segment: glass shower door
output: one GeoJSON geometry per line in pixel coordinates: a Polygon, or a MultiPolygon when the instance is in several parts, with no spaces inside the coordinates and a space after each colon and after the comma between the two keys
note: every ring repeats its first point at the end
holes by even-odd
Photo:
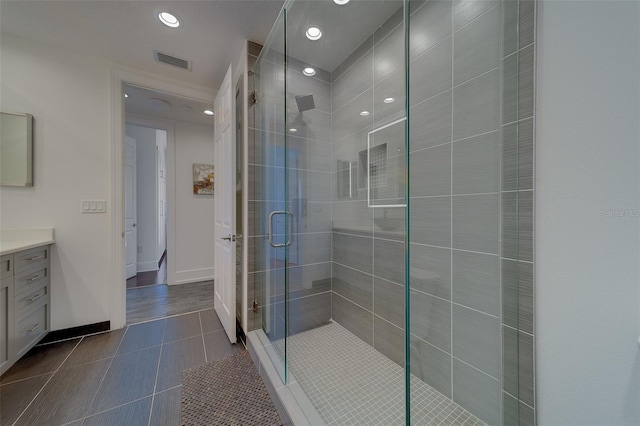
{"type": "Polygon", "coordinates": [[[253,127],[250,132],[249,151],[249,180],[250,184],[249,203],[249,241],[250,259],[248,281],[254,292],[254,320],[253,329],[261,329],[260,338],[282,381],[286,383],[286,346],[287,325],[286,302],[286,280],[287,246],[291,244],[290,226],[291,222],[287,208],[286,149],[283,128],[285,85],[285,13],[283,9],[253,69],[255,102],[251,110],[253,117],[253,127]]]}

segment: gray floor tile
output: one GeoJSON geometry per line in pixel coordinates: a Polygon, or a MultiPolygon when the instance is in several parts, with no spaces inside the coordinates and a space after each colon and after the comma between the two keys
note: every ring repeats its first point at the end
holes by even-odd
{"type": "Polygon", "coordinates": [[[181,399],[182,387],[180,386],[158,393],[154,395],[150,426],[173,426],[181,424],[181,399]]]}
{"type": "Polygon", "coordinates": [[[166,319],[163,343],[166,343],[202,334],[199,313],[195,312],[196,313],[187,314],[169,318],[166,319]]]}
{"type": "Polygon", "coordinates": [[[87,418],[82,422],[83,426],[112,426],[116,425],[139,426],[148,425],[151,407],[151,396],[143,399],[103,412],[87,418]]]}
{"type": "Polygon", "coordinates": [[[128,353],[114,358],[96,395],[90,413],[98,413],[122,405],[153,394],[161,348],[159,346],[128,353]]]}
{"type": "Polygon", "coordinates": [[[181,384],[181,379],[182,371],[205,363],[205,354],[202,336],[198,336],[165,344],[162,347],[159,370],[156,386],[156,391],[162,391],[181,384]]]}
{"type": "Polygon", "coordinates": [[[207,362],[212,362],[226,357],[232,355],[237,352],[244,350],[244,347],[241,342],[235,344],[231,344],[224,330],[220,330],[215,332],[204,334],[204,341],[207,358],[207,362]]]}
{"type": "Polygon", "coordinates": [[[207,333],[215,331],[222,330],[223,327],[214,309],[209,309],[199,312],[200,316],[202,329],[203,333],[207,333]]]}
{"type": "Polygon", "coordinates": [[[36,395],[42,388],[52,374],[47,374],[31,378],[0,386],[0,424],[5,425],[9,425],[13,423],[36,395]]]}
{"type": "Polygon", "coordinates": [[[0,384],[5,384],[14,381],[47,373],[56,371],[78,343],[81,339],[74,339],[72,340],[39,346],[32,349],[7,371],[0,380],[0,384]]]}
{"type": "Polygon", "coordinates": [[[59,371],[55,374],[17,423],[19,425],[37,425],[64,424],[85,417],[88,413],[92,401],[110,363],[110,359],[106,359],[59,371]]]}
{"type": "Polygon", "coordinates": [[[62,368],[68,368],[82,364],[114,356],[124,336],[125,330],[121,329],[92,336],[88,336],[84,338],[67,359],[62,366],[62,368]]]}
{"type": "Polygon", "coordinates": [[[121,344],[117,352],[118,355],[139,350],[150,347],[157,346],[162,344],[165,325],[165,319],[129,326],[127,329],[121,344]]]}

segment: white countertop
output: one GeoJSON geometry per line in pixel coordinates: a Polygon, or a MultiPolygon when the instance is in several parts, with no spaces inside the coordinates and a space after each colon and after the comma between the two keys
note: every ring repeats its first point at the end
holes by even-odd
{"type": "Polygon", "coordinates": [[[41,246],[53,244],[55,242],[54,237],[54,232],[53,228],[23,228],[21,229],[4,229],[0,230],[0,255],[5,255],[41,246]]]}

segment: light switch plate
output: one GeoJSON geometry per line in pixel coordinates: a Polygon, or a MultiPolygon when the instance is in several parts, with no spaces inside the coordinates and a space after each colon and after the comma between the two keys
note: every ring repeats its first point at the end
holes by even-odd
{"type": "Polygon", "coordinates": [[[106,200],[81,200],[81,213],[85,214],[86,213],[106,213],[106,200]]]}

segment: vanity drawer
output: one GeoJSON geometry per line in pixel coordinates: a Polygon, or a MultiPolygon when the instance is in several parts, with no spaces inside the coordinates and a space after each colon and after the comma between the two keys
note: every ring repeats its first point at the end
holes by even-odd
{"type": "Polygon", "coordinates": [[[49,282],[49,267],[43,267],[39,269],[37,268],[27,271],[15,276],[15,287],[14,294],[19,295],[24,292],[33,289],[37,287],[43,283],[48,284],[49,282]]]}
{"type": "Polygon", "coordinates": [[[47,282],[42,282],[36,287],[15,297],[15,302],[14,307],[16,316],[20,316],[29,310],[35,305],[43,303],[48,303],[49,299],[49,287],[47,282]]]}
{"type": "Polygon", "coordinates": [[[16,275],[39,266],[45,267],[48,263],[49,255],[49,246],[42,246],[14,254],[14,272],[16,275]]]}
{"type": "Polygon", "coordinates": [[[13,276],[14,272],[14,265],[13,254],[2,256],[0,258],[0,279],[8,277],[13,276]]]}
{"type": "Polygon", "coordinates": [[[49,329],[49,304],[44,304],[35,310],[18,318],[15,324],[15,339],[17,351],[17,356],[20,357],[23,355],[47,333],[49,329]]]}

